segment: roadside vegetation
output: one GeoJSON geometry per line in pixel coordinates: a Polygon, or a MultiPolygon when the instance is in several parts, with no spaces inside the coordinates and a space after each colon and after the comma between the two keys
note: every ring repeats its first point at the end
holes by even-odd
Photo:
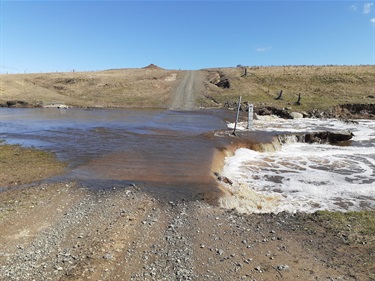
{"type": "Polygon", "coordinates": [[[286,66],[264,67],[247,67],[247,75],[244,77],[244,68],[240,67],[232,68],[228,68],[206,69],[206,75],[211,83],[207,83],[207,98],[200,99],[200,103],[204,106],[212,106],[223,105],[229,101],[234,102],[238,100],[238,96],[242,95],[242,101],[247,101],[256,105],[274,106],[278,108],[291,107],[297,111],[302,111],[316,109],[323,110],[336,105],[356,103],[366,104],[375,103],[375,66],[286,66]],[[221,88],[213,84],[215,75],[219,75],[222,79],[228,79],[230,83],[230,88],[221,88]],[[298,94],[301,94],[301,105],[295,105],[298,99],[298,94]],[[276,100],[281,90],[283,91],[281,99],[276,100]]]}
{"type": "Polygon", "coordinates": [[[314,234],[322,235],[322,238],[330,235],[337,239],[335,253],[334,256],[347,257],[341,260],[340,262],[338,258],[334,258],[329,262],[330,266],[339,267],[344,265],[349,266],[354,266],[357,272],[361,271],[365,272],[366,280],[375,280],[375,210],[366,210],[365,211],[351,212],[341,212],[319,211],[310,215],[310,221],[305,223],[305,230],[314,234]],[[324,231],[319,231],[320,227],[324,231]]]}
{"type": "Polygon", "coordinates": [[[172,93],[177,80],[179,80],[181,75],[181,71],[165,70],[153,65],[140,69],[129,69],[107,70],[94,72],[46,73],[20,74],[0,75],[0,105],[4,106],[19,107],[33,107],[54,104],[63,104],[68,106],[77,107],[132,108],[130,107],[153,108],[167,108],[170,102],[172,93]]]}
{"type": "Polygon", "coordinates": [[[365,244],[371,241],[373,244],[375,241],[375,211],[345,212],[336,212],[320,211],[315,214],[318,221],[331,231],[338,234],[341,234],[346,243],[353,244],[358,243],[365,244]]]}
{"type": "Polygon", "coordinates": [[[50,153],[44,151],[28,148],[24,148],[17,145],[8,145],[0,144],[0,187],[10,187],[25,184],[44,179],[63,173],[65,168],[65,164],[60,162],[50,153]]]}

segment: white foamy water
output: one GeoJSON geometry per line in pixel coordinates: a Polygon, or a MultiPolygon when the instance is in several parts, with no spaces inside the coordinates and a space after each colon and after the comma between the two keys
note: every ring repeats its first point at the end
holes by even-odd
{"type": "Polygon", "coordinates": [[[279,212],[283,211],[294,212],[298,211],[309,212],[320,210],[332,210],[339,211],[375,209],[375,120],[359,120],[358,124],[346,123],[336,120],[301,119],[296,120],[269,119],[254,121],[254,131],[302,132],[348,130],[355,133],[350,146],[341,146],[318,144],[290,143],[283,145],[280,151],[272,152],[258,152],[245,149],[238,149],[234,156],[226,159],[223,175],[229,178],[234,182],[234,186],[228,187],[234,195],[230,198],[223,198],[222,203],[225,207],[236,208],[244,212],[279,212]]]}

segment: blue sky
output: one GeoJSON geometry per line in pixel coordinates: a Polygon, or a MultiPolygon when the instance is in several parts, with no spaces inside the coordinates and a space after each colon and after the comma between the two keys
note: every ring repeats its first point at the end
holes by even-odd
{"type": "Polygon", "coordinates": [[[0,73],[7,73],[71,71],[86,71],[119,68],[131,68],[144,67],[151,63],[167,69],[197,69],[213,67],[228,67],[240,64],[245,65],[344,65],[375,64],[375,7],[374,0],[366,1],[194,1],[20,1],[0,0],[1,50],[0,73]]]}

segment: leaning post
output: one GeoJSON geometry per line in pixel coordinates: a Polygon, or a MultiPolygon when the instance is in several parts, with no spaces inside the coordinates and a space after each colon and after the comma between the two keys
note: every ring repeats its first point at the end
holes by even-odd
{"type": "Polygon", "coordinates": [[[249,104],[248,107],[248,118],[247,129],[250,130],[253,126],[253,104],[249,104]]]}
{"type": "Polygon", "coordinates": [[[238,104],[236,117],[234,129],[232,134],[235,135],[235,133],[238,121],[239,115],[241,104],[241,96],[239,96],[239,100],[238,104]]]}

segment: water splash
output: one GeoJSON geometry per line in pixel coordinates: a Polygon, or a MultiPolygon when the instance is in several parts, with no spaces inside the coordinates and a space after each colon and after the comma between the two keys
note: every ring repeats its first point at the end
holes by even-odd
{"type": "Polygon", "coordinates": [[[264,131],[277,131],[286,133],[327,130],[351,130],[355,135],[350,146],[336,146],[330,145],[297,143],[292,137],[285,140],[279,150],[271,152],[257,152],[242,148],[236,151],[234,156],[226,159],[223,175],[229,178],[234,182],[234,186],[230,188],[233,196],[222,200],[222,205],[227,207],[236,208],[243,212],[279,212],[283,211],[294,212],[298,211],[311,212],[322,210],[347,211],[352,210],[375,209],[375,122],[367,120],[360,120],[356,123],[347,123],[336,120],[318,120],[314,119],[286,120],[272,119],[274,120],[257,120],[255,130],[264,131]]]}

